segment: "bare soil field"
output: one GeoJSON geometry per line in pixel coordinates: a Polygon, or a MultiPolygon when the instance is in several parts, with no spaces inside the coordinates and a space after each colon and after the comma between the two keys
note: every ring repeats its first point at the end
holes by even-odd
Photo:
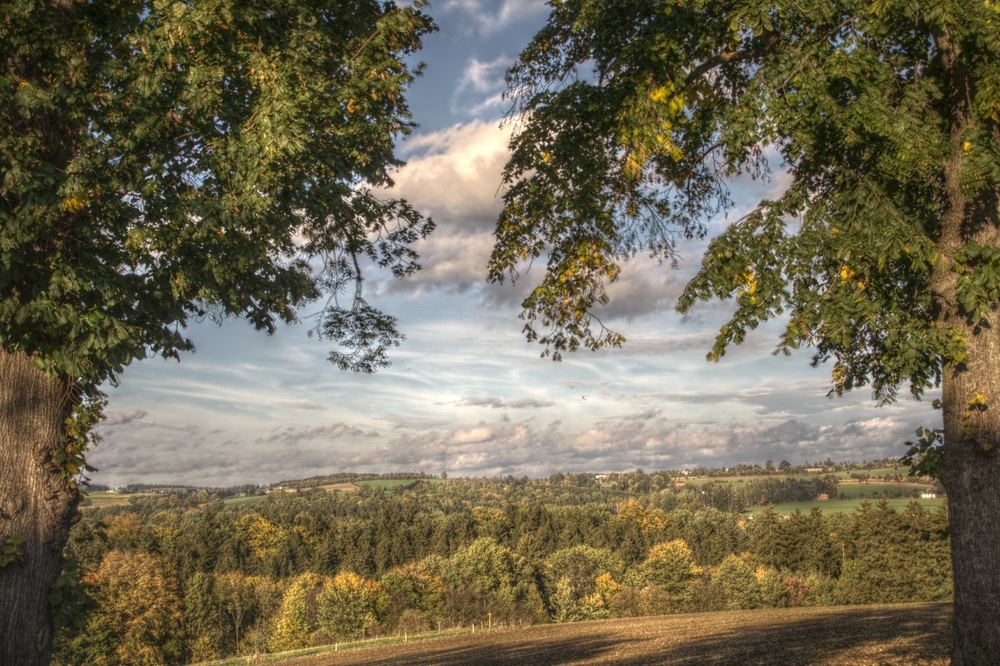
{"type": "Polygon", "coordinates": [[[548,665],[601,666],[814,666],[945,666],[948,662],[948,620],[951,604],[927,604],[755,610],[557,624],[487,631],[283,660],[282,666],[491,666],[548,665]]]}
{"type": "Polygon", "coordinates": [[[320,489],[329,492],[333,492],[337,491],[342,492],[349,492],[356,491],[359,487],[351,483],[337,483],[339,484],[334,484],[319,486],[320,489]]]}

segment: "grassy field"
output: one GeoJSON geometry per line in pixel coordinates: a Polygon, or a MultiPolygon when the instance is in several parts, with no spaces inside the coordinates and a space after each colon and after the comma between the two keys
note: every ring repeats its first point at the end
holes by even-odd
{"type": "Polygon", "coordinates": [[[356,481],[353,485],[361,486],[379,487],[388,490],[401,486],[405,487],[410,486],[420,481],[425,481],[433,483],[442,483],[442,479],[372,479],[368,480],[356,481]]]}
{"type": "Polygon", "coordinates": [[[925,491],[923,490],[933,491],[935,486],[923,484],[903,483],[878,483],[872,482],[868,483],[844,482],[840,482],[837,487],[838,491],[844,494],[847,498],[852,499],[862,497],[871,498],[874,494],[895,493],[901,492],[908,493],[914,490],[925,491]]]}
{"type": "Polygon", "coordinates": [[[752,480],[767,479],[783,480],[788,479],[808,480],[819,477],[832,476],[838,479],[841,484],[848,483],[856,483],[850,475],[856,473],[867,474],[871,478],[900,476],[903,484],[923,486],[927,485],[917,479],[908,477],[909,468],[904,466],[867,470],[858,470],[831,472],[827,473],[819,472],[796,474],[772,474],[726,477],[677,477],[677,481],[683,482],[687,485],[701,485],[709,483],[738,485],[752,480]]]}
{"type": "MultiPolygon", "coordinates": [[[[783,515],[790,515],[797,510],[803,513],[808,513],[813,506],[817,506],[825,513],[849,513],[858,509],[864,500],[860,498],[853,499],[786,503],[774,505],[773,509],[776,514],[783,515]]],[[[888,500],[889,505],[899,511],[903,511],[910,502],[915,502],[925,508],[932,511],[946,504],[946,498],[925,499],[893,498],[888,500]]],[[[763,511],[767,507],[754,507],[743,511],[744,515],[755,515],[763,511]]]]}
{"type": "Polygon", "coordinates": [[[908,466],[898,466],[890,468],[883,468],[864,470],[860,470],[840,471],[833,474],[840,479],[850,479],[850,475],[855,473],[866,474],[873,478],[878,477],[899,476],[907,480],[910,469],[908,466]]]}
{"type": "Polygon", "coordinates": [[[269,655],[248,663],[246,658],[216,664],[279,663],[283,666],[498,666],[538,665],[609,666],[796,666],[945,666],[948,662],[948,620],[951,604],[917,604],[909,605],[774,609],[555,624],[453,634],[371,646],[358,644],[312,649],[309,654],[269,655]]]}
{"type": "MultiPolygon", "coordinates": [[[[900,476],[906,480],[899,482],[887,482],[875,481],[863,483],[849,477],[852,472],[837,472],[832,475],[838,478],[837,490],[847,498],[840,500],[835,499],[824,501],[814,500],[779,504],[774,506],[775,512],[781,515],[789,515],[798,510],[806,514],[814,505],[827,513],[842,513],[855,511],[865,499],[875,501],[873,496],[900,493],[909,494],[914,491],[934,490],[934,486],[914,479],[907,479],[908,467],[898,467],[862,471],[871,477],[900,476]]],[[[821,473],[783,475],[779,474],[756,476],[711,478],[699,477],[680,480],[684,485],[698,486],[710,483],[722,485],[737,486],[758,479],[773,479],[777,480],[792,479],[806,480],[826,475],[821,473]]],[[[904,497],[889,499],[889,505],[902,511],[912,500],[924,507],[933,510],[946,504],[946,498],[926,499],[913,499],[904,497]]],[[[765,507],[753,507],[743,512],[748,515],[754,515],[763,511],[765,507]]]]}
{"type": "MultiPolygon", "coordinates": [[[[357,486],[350,483],[338,483],[329,485],[298,489],[287,489],[283,492],[293,493],[300,492],[305,493],[316,489],[317,488],[329,492],[339,491],[340,492],[349,492],[357,490],[357,486]]],[[[225,506],[252,506],[264,500],[267,495],[259,495],[257,496],[232,498],[224,500],[225,506]]]]}
{"type": "Polygon", "coordinates": [[[226,507],[236,506],[251,506],[257,504],[265,499],[266,495],[256,495],[254,496],[250,496],[230,498],[223,500],[226,507]]]}

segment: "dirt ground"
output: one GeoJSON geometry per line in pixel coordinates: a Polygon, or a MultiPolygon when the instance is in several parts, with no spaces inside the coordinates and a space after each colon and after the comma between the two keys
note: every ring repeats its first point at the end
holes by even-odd
{"type": "Polygon", "coordinates": [[[513,666],[522,665],[626,666],[797,666],[945,666],[948,662],[948,620],[951,604],[916,604],[908,605],[759,610],[557,624],[479,632],[301,658],[282,662],[282,666],[513,666]]]}

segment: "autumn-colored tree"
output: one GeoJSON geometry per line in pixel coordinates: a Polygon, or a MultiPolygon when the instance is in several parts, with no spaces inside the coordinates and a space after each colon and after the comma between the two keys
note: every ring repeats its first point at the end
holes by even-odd
{"type": "Polygon", "coordinates": [[[115,515],[107,519],[105,523],[104,532],[109,550],[134,550],[141,549],[150,543],[150,539],[145,533],[145,528],[142,520],[136,513],[127,511],[115,515]]]}
{"type": "Polygon", "coordinates": [[[610,551],[582,544],[558,551],[546,558],[542,569],[553,617],[556,621],[572,621],[607,617],[609,612],[605,599],[597,590],[599,578],[609,576],[610,580],[604,579],[605,586],[623,575],[625,567],[621,558],[610,551]]]}
{"type": "Polygon", "coordinates": [[[617,617],[638,617],[664,615],[671,612],[672,608],[670,598],[662,588],[652,584],[642,584],[638,577],[631,580],[626,579],[615,594],[609,605],[613,615],[617,617]]]}
{"type": "Polygon", "coordinates": [[[686,609],[691,593],[691,585],[697,572],[693,559],[692,551],[683,540],[679,539],[654,545],[642,566],[640,575],[646,582],[658,586],[667,594],[670,602],[671,612],[681,612],[686,609]]]}
{"type": "Polygon", "coordinates": [[[318,605],[318,626],[332,637],[341,640],[354,640],[375,630],[387,610],[388,596],[377,581],[369,580],[351,572],[341,572],[325,583],[317,599],[318,605]]]}
{"type": "Polygon", "coordinates": [[[180,663],[184,651],[182,613],[182,603],[172,572],[165,570],[166,562],[153,554],[118,551],[110,551],[104,558],[99,569],[84,578],[97,607],[90,613],[84,629],[57,658],[58,662],[68,664],[91,664],[95,666],[163,666],[180,663]]]}
{"type": "Polygon", "coordinates": [[[273,652],[289,651],[308,647],[311,643],[311,637],[317,626],[315,603],[316,598],[322,589],[323,579],[315,574],[305,573],[290,581],[283,596],[280,610],[268,643],[269,649],[273,652]]]}
{"type": "Polygon", "coordinates": [[[430,621],[442,618],[445,589],[441,576],[433,571],[423,560],[393,568],[384,575],[380,582],[389,599],[385,622],[389,628],[399,625],[406,624],[402,628],[411,633],[430,628],[430,621]],[[405,614],[407,622],[401,622],[405,614]]]}
{"type": "Polygon", "coordinates": [[[496,541],[501,542],[505,541],[509,535],[511,527],[510,521],[506,515],[501,509],[493,507],[475,507],[472,513],[477,537],[489,537],[496,541]]]}
{"type": "Polygon", "coordinates": [[[731,554],[724,559],[713,576],[713,581],[722,587],[726,595],[726,607],[731,610],[749,609],[784,606],[787,593],[782,583],[782,579],[776,570],[758,562],[748,552],[739,555],[731,554]]]}
{"type": "Polygon", "coordinates": [[[274,569],[275,560],[281,557],[285,549],[289,535],[281,528],[259,514],[245,514],[237,520],[235,526],[236,530],[235,537],[246,543],[259,572],[269,572],[274,569]]]}
{"type": "Polygon", "coordinates": [[[625,522],[631,521],[637,523],[645,532],[654,532],[664,529],[667,524],[666,516],[662,510],[649,508],[636,500],[631,498],[616,506],[615,519],[625,522]]]}

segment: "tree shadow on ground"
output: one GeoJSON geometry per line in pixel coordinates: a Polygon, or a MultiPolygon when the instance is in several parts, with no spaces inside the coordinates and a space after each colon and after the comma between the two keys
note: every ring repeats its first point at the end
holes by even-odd
{"type": "Polygon", "coordinates": [[[853,607],[849,609],[818,609],[803,616],[773,610],[754,613],[721,613],[539,626],[522,629],[497,630],[480,635],[443,638],[375,648],[288,662],[290,666],[391,666],[518,666],[522,665],[627,666],[749,666],[833,664],[947,664],[947,604],[923,604],[911,606],[875,607],[853,607]]]}
{"type": "Polygon", "coordinates": [[[859,663],[912,665],[923,663],[945,663],[949,654],[947,642],[948,624],[946,615],[926,606],[909,609],[852,609],[849,615],[803,619],[793,622],[733,629],[687,641],[664,654],[623,662],[608,661],[607,664],[736,666],[807,665],[821,663],[859,663]]]}

